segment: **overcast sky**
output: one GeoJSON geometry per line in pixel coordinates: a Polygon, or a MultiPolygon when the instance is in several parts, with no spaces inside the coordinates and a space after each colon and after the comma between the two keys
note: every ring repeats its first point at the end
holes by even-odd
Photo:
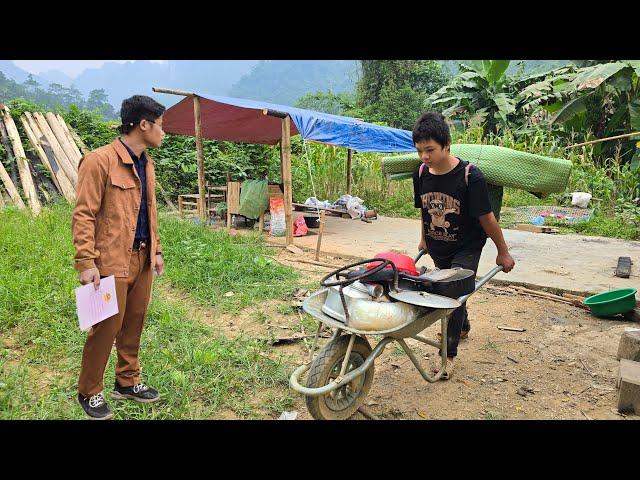
{"type": "MultiPolygon", "coordinates": [[[[51,70],[59,70],[71,77],[75,78],[87,68],[98,68],[108,61],[123,63],[131,60],[13,60],[15,65],[30,73],[35,74],[51,70]]],[[[151,60],[160,63],[165,62],[165,60],[151,60]]]]}

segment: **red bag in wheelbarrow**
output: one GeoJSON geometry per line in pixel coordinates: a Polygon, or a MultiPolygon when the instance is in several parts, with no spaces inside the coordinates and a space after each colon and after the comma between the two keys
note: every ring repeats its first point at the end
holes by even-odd
{"type": "MultiPolygon", "coordinates": [[[[395,265],[398,272],[408,273],[409,275],[418,276],[419,274],[415,266],[414,260],[409,256],[394,252],[381,252],[375,255],[375,258],[383,258],[392,261],[395,265]]],[[[380,265],[380,262],[372,262],[366,265],[367,270],[370,270],[380,265]]],[[[391,270],[393,266],[389,265],[382,270],[391,270]]]]}

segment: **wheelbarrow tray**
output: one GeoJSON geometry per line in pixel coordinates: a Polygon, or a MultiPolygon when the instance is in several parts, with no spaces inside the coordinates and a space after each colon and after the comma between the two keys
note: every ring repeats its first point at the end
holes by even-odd
{"type": "Polygon", "coordinates": [[[444,318],[451,313],[454,309],[438,309],[415,307],[420,309],[422,313],[415,320],[406,322],[391,329],[381,330],[361,330],[351,327],[340,321],[329,316],[322,311],[322,307],[327,297],[329,289],[325,288],[314,293],[303,302],[303,310],[310,315],[329,327],[343,330],[347,332],[365,335],[382,335],[394,338],[405,338],[412,337],[439,320],[444,318]]]}

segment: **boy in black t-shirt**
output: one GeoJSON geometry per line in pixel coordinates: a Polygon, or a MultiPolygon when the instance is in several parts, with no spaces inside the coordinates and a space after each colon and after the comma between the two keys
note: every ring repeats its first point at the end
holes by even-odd
{"type": "MultiPolygon", "coordinates": [[[[495,264],[503,266],[505,272],[511,271],[515,263],[509,252],[500,227],[492,211],[485,179],[479,168],[451,155],[450,150],[451,139],[449,128],[442,113],[427,112],[418,119],[413,130],[413,140],[422,163],[413,175],[415,204],[422,211],[422,229],[419,250],[427,250],[437,268],[461,267],[477,272],[480,256],[488,235],[496,245],[498,252],[495,264]]],[[[447,333],[447,352],[448,360],[445,373],[441,378],[448,379],[451,375],[462,331],[465,337],[470,328],[465,304],[454,311],[450,316],[447,333]]]]}

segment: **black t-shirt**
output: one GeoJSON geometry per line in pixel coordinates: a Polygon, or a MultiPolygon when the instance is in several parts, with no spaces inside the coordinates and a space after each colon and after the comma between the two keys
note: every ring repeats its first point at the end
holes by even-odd
{"type": "Polygon", "coordinates": [[[460,159],[458,165],[451,171],[442,175],[434,175],[430,173],[428,167],[424,166],[421,178],[419,175],[419,166],[413,175],[415,206],[421,209],[427,246],[430,256],[445,259],[462,250],[473,249],[482,249],[486,242],[487,236],[477,218],[492,211],[486,182],[481,170],[474,165],[469,169],[468,186],[465,182],[465,168],[470,163],[460,159]]]}

